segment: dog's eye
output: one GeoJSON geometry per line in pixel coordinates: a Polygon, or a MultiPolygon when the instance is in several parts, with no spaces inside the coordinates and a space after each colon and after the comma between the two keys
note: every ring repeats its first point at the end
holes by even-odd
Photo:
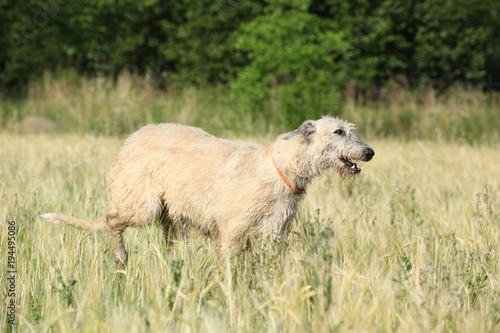
{"type": "Polygon", "coordinates": [[[338,135],[343,135],[346,133],[341,129],[337,129],[334,133],[338,135]]]}

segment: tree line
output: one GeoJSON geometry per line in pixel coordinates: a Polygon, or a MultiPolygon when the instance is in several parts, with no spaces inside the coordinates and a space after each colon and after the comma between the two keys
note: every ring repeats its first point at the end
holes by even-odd
{"type": "Polygon", "coordinates": [[[0,93],[5,94],[21,94],[29,81],[39,79],[44,72],[71,69],[86,75],[116,75],[125,70],[152,74],[159,86],[172,82],[201,85],[229,83],[235,90],[256,103],[269,94],[270,88],[287,95],[292,104],[308,103],[303,96],[315,97],[344,89],[348,81],[356,82],[360,87],[379,86],[398,80],[409,86],[432,85],[442,90],[459,81],[490,88],[500,81],[500,3],[496,0],[289,0],[256,1],[252,0],[190,0],[178,1],[142,0],[23,0],[0,0],[0,93]]]}

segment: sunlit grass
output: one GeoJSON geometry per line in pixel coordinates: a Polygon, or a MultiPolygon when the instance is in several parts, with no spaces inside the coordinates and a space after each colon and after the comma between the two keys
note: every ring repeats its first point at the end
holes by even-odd
{"type": "MultiPolygon", "coordinates": [[[[475,146],[423,141],[401,142],[389,139],[368,141],[377,153],[373,160],[362,165],[362,174],[353,181],[342,182],[332,171],[314,182],[301,206],[300,216],[286,244],[265,241],[254,244],[254,250],[236,255],[227,260],[220,259],[217,246],[196,233],[177,245],[177,250],[168,255],[159,228],[128,229],[124,235],[130,264],[125,275],[114,270],[108,236],[45,223],[37,215],[46,212],[61,212],[88,219],[102,216],[107,202],[105,175],[122,142],[119,138],[87,135],[11,135],[0,133],[0,219],[17,221],[18,307],[18,331],[153,332],[236,332],[259,331],[284,332],[379,331],[426,332],[430,331],[493,332],[500,330],[500,197],[500,153],[497,146],[475,146]]],[[[7,224],[1,223],[0,242],[6,244],[7,224]]],[[[5,314],[3,310],[0,319],[5,328],[5,314]]],[[[262,137],[246,138],[261,143],[262,137]]],[[[0,286],[7,286],[1,274],[0,286]]],[[[229,138],[242,138],[232,133],[229,138]]]]}

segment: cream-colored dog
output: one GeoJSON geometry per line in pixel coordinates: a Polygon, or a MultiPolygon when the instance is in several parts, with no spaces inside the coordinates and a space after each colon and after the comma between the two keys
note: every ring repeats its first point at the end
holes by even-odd
{"type": "Polygon", "coordinates": [[[140,129],[128,138],[115,158],[107,177],[110,202],[105,216],[94,221],[87,221],[58,213],[42,214],[43,218],[51,222],[89,230],[107,230],[111,233],[114,261],[120,267],[125,267],[127,262],[122,233],[128,227],[151,225],[156,222],[161,224],[168,246],[174,237],[173,228],[178,227],[198,230],[221,243],[223,248],[232,247],[240,242],[246,242],[250,237],[261,234],[271,234],[276,237],[285,235],[296,215],[298,204],[311,180],[333,166],[343,178],[358,174],[360,170],[354,162],[359,160],[368,161],[373,157],[374,151],[357,137],[354,125],[337,118],[325,117],[317,121],[306,120],[298,129],[280,136],[272,143],[258,144],[220,139],[196,128],[173,124],[148,125],[140,129]]]}

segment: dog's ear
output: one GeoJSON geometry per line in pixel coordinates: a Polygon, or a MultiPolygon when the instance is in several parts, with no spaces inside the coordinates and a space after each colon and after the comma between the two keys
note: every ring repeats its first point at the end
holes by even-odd
{"type": "Polygon", "coordinates": [[[298,128],[297,130],[295,130],[289,133],[284,139],[284,140],[288,140],[292,138],[299,133],[299,132],[298,128]]]}
{"type": "Polygon", "coordinates": [[[289,134],[283,139],[288,140],[300,133],[301,134],[308,139],[310,139],[315,132],[316,130],[314,122],[310,120],[308,120],[303,122],[299,128],[289,133],[289,134]]]}
{"type": "Polygon", "coordinates": [[[310,139],[315,132],[316,130],[315,124],[313,121],[309,120],[306,121],[305,120],[299,128],[298,131],[308,139],[310,139]]]}

